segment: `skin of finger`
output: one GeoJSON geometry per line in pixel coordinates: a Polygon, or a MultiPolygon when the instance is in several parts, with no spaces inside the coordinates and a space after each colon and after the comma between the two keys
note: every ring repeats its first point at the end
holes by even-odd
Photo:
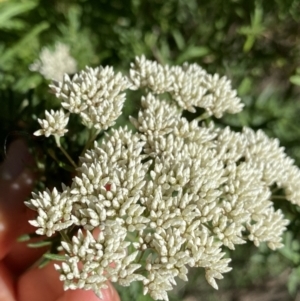
{"type": "Polygon", "coordinates": [[[119,295],[118,294],[115,289],[110,282],[109,284],[108,282],[108,288],[103,290],[102,291],[103,298],[102,300],[97,297],[93,291],[77,290],[71,290],[67,291],[59,298],[55,301],[120,301],[119,295]]]}
{"type": "Polygon", "coordinates": [[[0,181],[0,250],[0,260],[7,254],[19,235],[26,233],[24,229],[28,228],[28,209],[23,202],[29,194],[32,188],[33,184],[33,174],[29,171],[24,171],[17,179],[11,182],[0,181]]]}
{"type": "Polygon", "coordinates": [[[21,233],[22,229],[27,222],[26,218],[24,215],[26,208],[24,204],[24,201],[31,191],[33,187],[34,178],[34,174],[31,170],[34,165],[34,161],[28,150],[26,143],[23,140],[19,139],[12,142],[9,147],[5,160],[0,167],[0,259],[4,257],[9,250],[16,237],[21,233]]]}
{"type": "MultiPolygon", "coordinates": [[[[49,263],[47,266],[41,269],[35,268],[25,273],[20,279],[18,283],[18,301],[41,301],[39,300],[48,301],[100,301],[100,299],[95,295],[93,291],[77,290],[71,290],[64,292],[63,287],[63,283],[59,280],[59,276],[58,272],[54,268],[53,263],[49,263]]],[[[108,288],[102,291],[103,297],[103,301],[121,301],[116,291],[110,282],[108,284],[108,288]]]]}
{"type": "Polygon", "coordinates": [[[16,301],[14,291],[14,285],[12,277],[9,270],[5,267],[3,263],[0,262],[0,301],[16,301]]]}
{"type": "Polygon", "coordinates": [[[17,291],[18,301],[42,301],[54,301],[64,294],[63,283],[59,279],[59,273],[55,270],[53,261],[47,265],[41,269],[36,267],[29,270],[22,275],[19,280],[17,284],[17,291]]]}
{"type": "Polygon", "coordinates": [[[8,254],[4,257],[3,262],[6,266],[11,272],[16,277],[20,275],[31,266],[46,252],[48,248],[47,247],[39,248],[29,248],[27,245],[28,242],[15,242],[12,246],[8,254]]]}

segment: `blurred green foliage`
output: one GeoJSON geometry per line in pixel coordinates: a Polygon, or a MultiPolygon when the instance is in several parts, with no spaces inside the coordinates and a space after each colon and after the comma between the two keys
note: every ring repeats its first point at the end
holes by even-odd
{"type": "MultiPolygon", "coordinates": [[[[85,66],[110,65],[125,71],[135,56],[143,54],[162,63],[180,64],[186,61],[198,63],[210,72],[217,72],[230,78],[246,106],[244,111],[236,116],[228,116],[216,121],[220,126],[230,125],[238,131],[245,125],[257,129],[261,128],[273,137],[278,137],[289,155],[300,165],[300,0],[253,1],[241,0],[213,0],[209,1],[191,0],[154,0],[150,1],[136,0],[52,0],[0,1],[0,136],[2,159],[8,142],[12,139],[21,136],[27,139],[38,161],[41,178],[40,186],[52,186],[63,181],[68,182],[68,166],[55,150],[55,143],[51,139],[33,138],[32,133],[38,128],[37,117],[43,117],[43,110],[58,107],[58,101],[48,91],[49,82],[38,73],[29,71],[29,67],[37,58],[42,47],[52,47],[58,41],[70,45],[72,57],[77,60],[79,69],[85,66]],[[62,178],[56,178],[58,168],[62,178]],[[47,170],[47,175],[43,174],[42,170],[47,170]]],[[[249,245],[242,246],[232,254],[234,270],[218,283],[224,288],[243,288],[256,283],[268,275],[274,275],[287,269],[292,269],[287,286],[292,298],[296,294],[300,281],[300,211],[292,205],[279,203],[277,208],[282,208],[291,221],[285,240],[286,247],[274,254],[263,248],[254,256],[256,249],[249,245]]],[[[214,293],[203,281],[202,272],[191,270],[191,281],[185,286],[181,285],[169,296],[173,300],[179,300],[191,295],[207,294],[206,300],[215,300],[214,293]]],[[[75,117],[70,120],[72,128],[64,144],[76,158],[87,140],[86,133],[78,126],[75,117]]],[[[128,289],[121,289],[122,300],[133,300],[148,301],[150,297],[142,297],[140,286],[134,285],[128,289]]],[[[135,114],[138,108],[137,100],[129,97],[124,115],[135,114]]],[[[124,117],[120,122],[126,122],[124,117]]]]}

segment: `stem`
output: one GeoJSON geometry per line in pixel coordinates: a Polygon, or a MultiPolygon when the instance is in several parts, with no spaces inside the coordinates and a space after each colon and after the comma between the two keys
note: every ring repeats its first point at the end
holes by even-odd
{"type": "Polygon", "coordinates": [[[101,130],[100,129],[96,130],[95,129],[91,129],[89,133],[89,137],[87,142],[80,155],[81,156],[85,153],[87,149],[89,149],[91,145],[96,138],[99,134],[101,130]]]}
{"type": "Polygon", "coordinates": [[[139,252],[136,259],[135,260],[136,263],[140,263],[140,262],[143,257],[145,253],[145,250],[141,251],[139,251],[139,252]]]}
{"type": "Polygon", "coordinates": [[[71,243],[70,239],[67,234],[66,234],[64,230],[63,230],[59,232],[62,237],[66,242],[71,243]]]}
{"type": "Polygon", "coordinates": [[[199,116],[200,117],[195,118],[195,120],[199,121],[197,122],[202,121],[210,117],[209,113],[208,112],[204,112],[204,113],[199,116]]]}
{"type": "Polygon", "coordinates": [[[59,148],[69,161],[73,166],[76,170],[77,166],[76,164],[66,151],[62,146],[58,146],[59,148]]]}
{"type": "Polygon", "coordinates": [[[286,200],[286,197],[284,196],[274,195],[276,196],[272,196],[271,199],[285,200],[286,200]]]}
{"type": "Polygon", "coordinates": [[[281,189],[280,187],[275,187],[272,191],[271,189],[272,194],[273,194],[281,189]]]}
{"type": "Polygon", "coordinates": [[[57,146],[65,156],[74,168],[76,169],[77,167],[76,163],[74,161],[67,152],[61,145],[60,142],[60,138],[57,136],[55,136],[55,141],[57,146]]]}

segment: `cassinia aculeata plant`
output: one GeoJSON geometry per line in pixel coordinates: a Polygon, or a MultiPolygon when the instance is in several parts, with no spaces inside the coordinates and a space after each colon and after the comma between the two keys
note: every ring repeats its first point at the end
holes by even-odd
{"type": "Polygon", "coordinates": [[[236,244],[243,244],[248,239],[258,246],[264,241],[273,250],[282,247],[281,237],[288,223],[281,211],[273,208],[271,186],[283,189],[287,200],[300,206],[300,171],[286,155],[278,140],[269,138],[261,131],[255,132],[247,127],[241,132],[233,132],[229,127],[222,129],[211,123],[202,125],[197,118],[190,122],[182,116],[183,109],[194,113],[196,106],[205,109],[205,118],[214,115],[218,119],[225,113],[239,113],[243,106],[227,78],[209,74],[196,64],[171,67],[137,57],[130,67],[129,76],[117,73],[110,67],[87,68],[71,78],[66,74],[61,82],[54,82],[50,87],[61,101],[62,110],[46,112],[46,120],[39,120],[41,127],[35,135],[54,135],[57,142],[65,133],[69,114],[78,114],[83,124],[100,132],[114,125],[117,118],[121,115],[126,95],[126,89],[147,91],[141,100],[141,108],[137,117],[129,119],[136,129],[133,133],[126,127],[110,130],[101,144],[96,143],[80,157],[77,172],[70,187],[63,185],[61,192],[56,189],[35,193],[26,205],[37,211],[37,218],[29,222],[37,228],[36,234],[51,236],[57,232],[64,233],[61,245],[66,260],[60,265],[55,265],[66,289],[92,289],[99,297],[108,280],[127,287],[133,281],[142,281],[145,293],[149,293],[155,300],[161,299],[168,300],[167,292],[176,284],[176,276],[187,281],[188,266],[205,268],[205,276],[210,285],[217,289],[216,279],[224,278],[222,274],[232,270],[229,266],[230,258],[224,258],[224,248],[234,249],[236,244]]]}

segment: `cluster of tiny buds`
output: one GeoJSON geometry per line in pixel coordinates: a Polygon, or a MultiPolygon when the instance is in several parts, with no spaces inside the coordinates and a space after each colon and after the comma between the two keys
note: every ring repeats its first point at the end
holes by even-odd
{"type": "Polygon", "coordinates": [[[47,137],[51,135],[56,135],[54,136],[60,137],[64,136],[64,134],[68,132],[68,129],[66,129],[69,119],[69,114],[65,114],[63,110],[62,109],[58,111],[50,110],[50,112],[46,111],[45,112],[46,118],[44,119],[38,119],[38,121],[41,127],[41,129],[33,133],[37,136],[43,135],[47,137]]]}
{"type": "MultiPolygon", "coordinates": [[[[156,300],[168,300],[168,292],[176,283],[176,278],[188,281],[188,267],[204,268],[207,282],[217,290],[217,279],[223,279],[223,274],[230,271],[230,258],[226,258],[225,248],[234,250],[236,246],[250,240],[257,246],[264,242],[273,250],[282,247],[282,235],[288,223],[281,211],[274,208],[271,189],[275,186],[284,191],[286,200],[300,206],[300,171],[284,152],[277,139],[270,139],[261,131],[255,132],[247,127],[241,132],[234,132],[229,127],[222,129],[212,124],[200,124],[196,118],[190,121],[182,116],[183,109],[195,112],[196,106],[205,109],[207,116],[214,115],[218,118],[225,113],[237,113],[244,108],[227,78],[209,74],[196,64],[173,67],[164,66],[139,56],[131,66],[128,77],[115,73],[111,67],[86,68],[71,79],[65,76],[62,82],[52,83],[51,88],[62,101],[62,107],[72,114],[79,114],[86,127],[107,130],[121,113],[125,98],[124,90],[146,88],[149,94],[142,96],[139,115],[129,118],[136,130],[132,132],[126,126],[111,130],[101,142],[97,142],[80,157],[76,175],[70,186],[63,186],[61,192],[56,189],[35,193],[26,204],[38,213],[37,219],[29,222],[37,228],[37,234],[51,236],[58,232],[63,232],[60,249],[65,255],[64,263],[55,265],[66,289],[92,289],[101,298],[101,290],[106,288],[108,280],[128,287],[132,281],[142,281],[144,292],[156,300]],[[162,93],[169,93],[169,99],[162,99],[162,93]]],[[[38,120],[42,128],[34,134],[61,136],[67,132],[68,117],[62,110],[46,112],[46,120],[38,120]]]]}

